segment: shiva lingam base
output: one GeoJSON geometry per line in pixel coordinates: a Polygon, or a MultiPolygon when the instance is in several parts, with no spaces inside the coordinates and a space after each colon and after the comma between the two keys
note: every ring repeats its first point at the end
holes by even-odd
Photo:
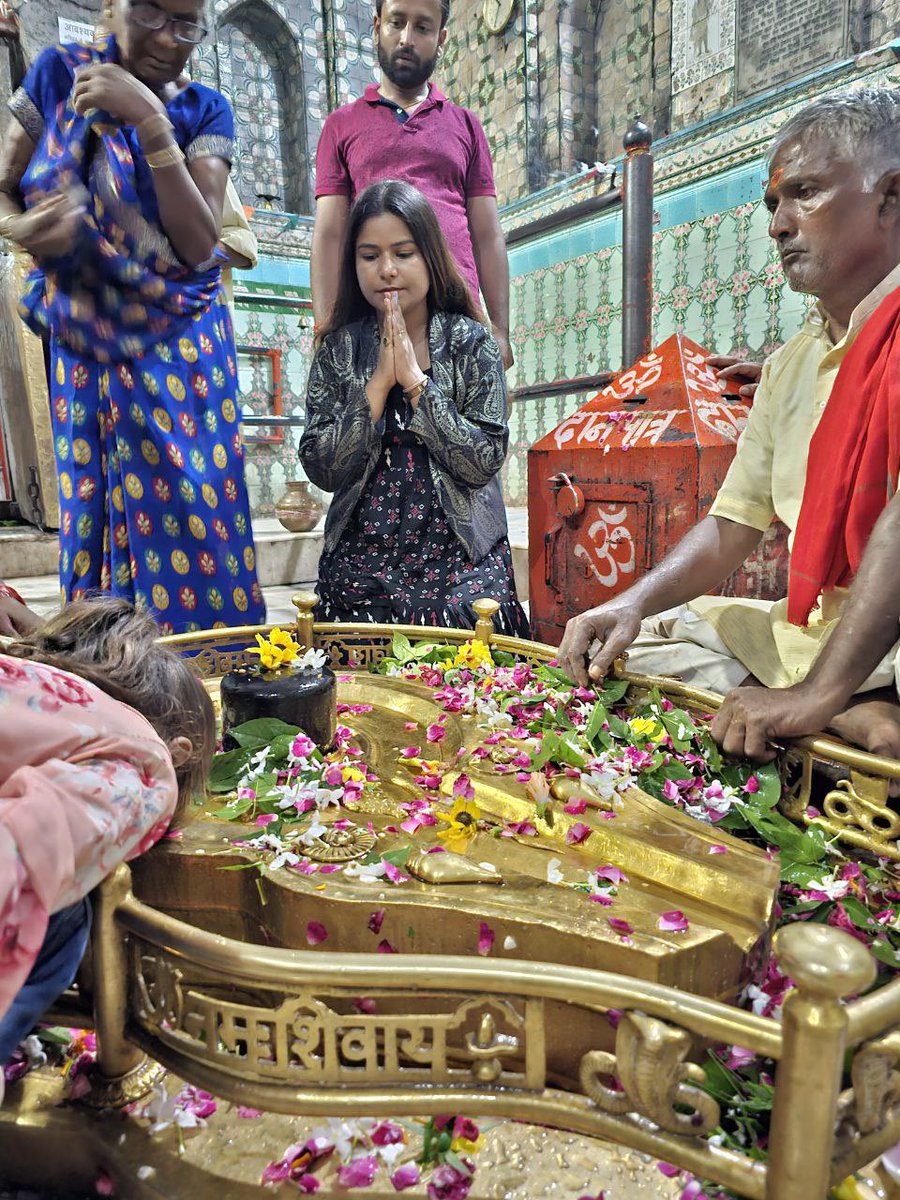
{"type": "MultiPolygon", "coordinates": [[[[142,1050],[180,1076],[225,1098],[276,1113],[393,1115],[456,1112],[556,1126],[619,1144],[640,1181],[636,1196],[661,1194],[654,1159],[672,1162],[759,1200],[822,1200],[827,1188],[900,1138],[892,1076],[873,1067],[895,1053],[886,1031],[900,1023],[900,982],[845,1007],[842,997],[863,992],[875,974],[869,955],[856,940],[824,927],[782,929],[775,941],[779,962],[796,982],[781,1024],[732,1006],[736,991],[767,947],[777,877],[773,864],[747,844],[728,838],[728,855],[708,855],[713,832],[631,787],[614,822],[588,810],[589,837],[578,846],[567,845],[565,813],[546,823],[491,764],[467,761],[477,737],[469,719],[448,717],[440,756],[471,776],[482,813],[512,823],[528,816],[539,832],[529,843],[477,834],[463,859],[429,854],[425,833],[408,861],[412,881],[395,890],[339,875],[311,877],[280,871],[257,882],[254,870],[221,871],[236,825],[215,820],[207,804],[182,832],[134,865],[134,892],[124,867],[99,890],[94,943],[94,983],[101,1076],[132,1099],[142,1050]],[[711,1041],[741,1046],[776,1061],[777,1079],[768,1165],[717,1144],[713,1135],[721,1115],[714,1098],[697,1088],[703,1072],[693,1061],[711,1041]],[[616,901],[634,931],[628,942],[608,931],[585,896],[547,883],[546,863],[552,854],[565,872],[612,861],[630,877],[616,901]],[[676,905],[690,917],[690,929],[674,938],[660,933],[650,915],[676,905]],[[400,955],[374,955],[366,914],[384,909],[382,929],[400,955]],[[312,918],[329,928],[329,941],[311,951],[302,935],[312,918]],[[479,957],[476,932],[484,920],[496,931],[494,954],[479,957]],[[853,1087],[838,1096],[840,1065],[850,1050],[853,1087]],[[622,1013],[614,1034],[605,1015],[614,1008],[622,1013]],[[371,1012],[354,1004],[361,996],[375,1002],[371,1012]]],[[[320,854],[364,853],[364,840],[395,825],[412,784],[396,762],[408,721],[430,724],[437,710],[427,688],[366,671],[389,647],[393,628],[312,626],[311,599],[303,598],[297,626],[301,640],[328,648],[340,666],[341,701],[373,706],[353,720],[364,754],[382,783],[363,811],[348,811],[353,826],[321,836],[320,854]]],[[[170,638],[191,655],[215,695],[217,678],[243,660],[255,628],[170,638]]],[[[59,1130],[59,1117],[23,1102],[20,1119],[0,1110],[0,1154],[16,1143],[13,1126],[59,1130]]],[[[480,602],[479,639],[542,662],[552,657],[552,648],[491,635],[492,602],[480,602]]],[[[199,1167],[189,1173],[192,1194],[212,1195],[212,1173],[199,1167]]],[[[462,643],[466,631],[403,630],[408,635],[462,643]]],[[[863,755],[855,765],[878,776],[879,761],[863,755]]],[[[517,1131],[504,1126],[503,1144],[516,1145],[517,1131]]],[[[232,1122],[228,1137],[247,1134],[232,1122]]]]}

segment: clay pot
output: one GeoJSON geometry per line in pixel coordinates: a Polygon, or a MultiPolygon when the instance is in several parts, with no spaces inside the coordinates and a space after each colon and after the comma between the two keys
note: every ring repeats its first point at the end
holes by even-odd
{"type": "Polygon", "coordinates": [[[291,532],[307,532],[315,527],[324,511],[324,505],[315,493],[310,491],[311,484],[306,480],[287,481],[287,491],[275,504],[275,514],[284,528],[291,532]]]}

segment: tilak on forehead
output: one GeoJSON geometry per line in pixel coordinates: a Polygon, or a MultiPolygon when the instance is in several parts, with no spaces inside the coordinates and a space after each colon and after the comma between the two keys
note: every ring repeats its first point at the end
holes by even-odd
{"type": "Polygon", "coordinates": [[[767,188],[777,188],[783,179],[785,169],[783,166],[779,166],[770,171],[767,186],[767,188]]]}

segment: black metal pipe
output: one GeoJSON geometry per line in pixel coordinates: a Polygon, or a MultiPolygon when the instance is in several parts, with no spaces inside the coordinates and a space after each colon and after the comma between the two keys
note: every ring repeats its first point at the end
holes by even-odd
{"type": "Polygon", "coordinates": [[[616,375],[612,372],[604,372],[593,375],[576,377],[545,382],[517,387],[511,391],[511,398],[515,401],[588,391],[598,391],[607,386],[616,375]]]}
{"type": "Polygon", "coordinates": [[[652,139],[651,130],[636,116],[634,122],[622,141],[626,152],[623,174],[623,261],[622,344],[623,369],[628,369],[650,349],[652,332],[652,233],[653,211],[653,161],[650,149],[652,139]]]}

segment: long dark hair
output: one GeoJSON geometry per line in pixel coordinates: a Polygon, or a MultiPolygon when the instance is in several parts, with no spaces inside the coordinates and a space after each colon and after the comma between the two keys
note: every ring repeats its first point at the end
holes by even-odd
{"type": "Polygon", "coordinates": [[[179,818],[192,795],[203,792],[215,749],[215,717],[211,700],[199,678],[175,651],[159,643],[160,629],[149,613],[136,611],[128,601],[110,597],[96,597],[72,602],[39,629],[4,648],[4,653],[54,666],[82,678],[144,715],[165,743],[183,734],[191,740],[193,748],[189,759],[174,770],[179,788],[179,801],[173,820],[179,818]]]}
{"type": "Polygon", "coordinates": [[[356,248],[361,229],[368,219],[387,214],[397,217],[406,224],[427,267],[430,284],[427,300],[430,312],[441,311],[461,314],[480,322],[484,318],[452,258],[432,207],[418,189],[403,181],[385,180],[371,185],[360,194],[350,211],[344,242],[337,296],[331,316],[317,329],[317,343],[330,333],[373,313],[372,307],[362,294],[357,277],[356,248]]]}

